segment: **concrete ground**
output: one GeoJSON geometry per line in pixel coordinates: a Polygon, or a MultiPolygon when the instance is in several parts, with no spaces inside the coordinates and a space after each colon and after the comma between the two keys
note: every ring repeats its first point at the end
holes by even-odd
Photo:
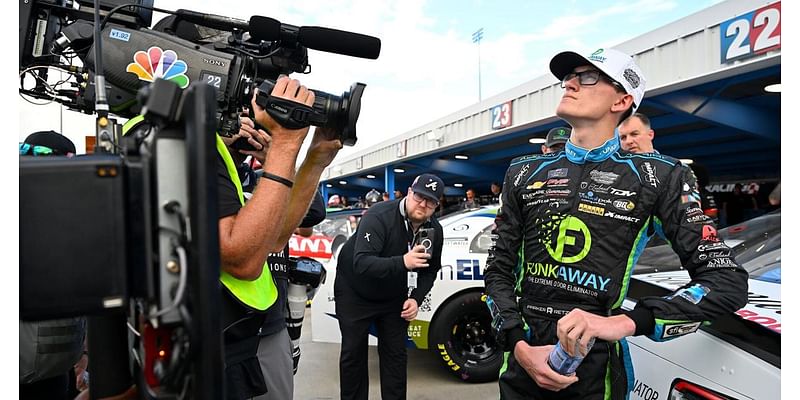
{"type": "MultiPolygon", "coordinates": [[[[451,374],[440,365],[440,360],[427,351],[409,349],[408,374],[408,400],[443,400],[447,399],[470,400],[495,400],[499,398],[497,382],[474,384],[465,383],[451,374]]],[[[301,339],[301,357],[295,381],[294,399],[303,400],[328,400],[339,399],[339,385],[338,362],[340,348],[339,344],[311,342],[311,310],[307,307],[301,339]]],[[[379,369],[377,348],[371,346],[369,352],[370,390],[369,399],[380,399],[379,369]]]]}

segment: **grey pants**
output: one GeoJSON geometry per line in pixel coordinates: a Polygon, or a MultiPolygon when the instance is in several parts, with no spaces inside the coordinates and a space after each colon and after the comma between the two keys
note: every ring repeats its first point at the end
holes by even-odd
{"type": "Polygon", "coordinates": [[[286,329],[284,329],[274,334],[261,337],[258,348],[258,357],[262,372],[268,391],[266,394],[252,398],[255,400],[291,400],[293,397],[293,373],[292,346],[290,338],[286,329]]]}

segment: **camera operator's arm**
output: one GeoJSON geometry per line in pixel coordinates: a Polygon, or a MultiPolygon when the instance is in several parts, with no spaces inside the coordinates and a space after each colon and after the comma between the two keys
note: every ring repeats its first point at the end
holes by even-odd
{"type": "MultiPolygon", "coordinates": [[[[299,150],[308,131],[308,127],[295,130],[284,128],[275,121],[261,108],[255,102],[255,92],[252,103],[256,121],[267,129],[271,135],[270,149],[264,164],[265,177],[256,188],[251,199],[235,214],[221,217],[219,221],[220,253],[223,269],[237,279],[257,279],[261,274],[266,254],[279,251],[286,243],[278,240],[282,229],[275,229],[283,226],[286,213],[284,208],[289,198],[291,181],[294,176],[294,167],[299,150]]],[[[311,106],[314,101],[314,94],[296,80],[290,80],[286,77],[280,77],[273,88],[272,95],[311,106]]]]}
{"type": "Polygon", "coordinates": [[[294,231],[301,223],[309,211],[310,204],[315,195],[321,174],[332,161],[342,146],[341,142],[337,139],[331,140],[326,138],[334,137],[334,133],[325,128],[316,128],[313,138],[305,159],[295,175],[295,184],[291,192],[286,216],[281,233],[279,237],[279,242],[287,242],[294,231]]]}

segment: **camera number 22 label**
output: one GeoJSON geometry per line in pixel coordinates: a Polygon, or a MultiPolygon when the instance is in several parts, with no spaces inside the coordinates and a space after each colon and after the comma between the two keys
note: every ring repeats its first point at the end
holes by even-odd
{"type": "Polygon", "coordinates": [[[751,12],[735,17],[720,24],[721,62],[723,64],[733,61],[755,56],[781,47],[781,2],[776,2],[751,12]]]}

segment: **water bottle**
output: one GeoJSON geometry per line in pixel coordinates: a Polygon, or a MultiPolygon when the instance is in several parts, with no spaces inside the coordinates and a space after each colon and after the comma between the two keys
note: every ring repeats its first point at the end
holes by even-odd
{"type": "Polygon", "coordinates": [[[595,338],[592,337],[583,349],[577,341],[576,343],[574,351],[575,356],[570,356],[564,349],[559,341],[549,355],[548,360],[548,365],[555,371],[563,375],[572,375],[576,370],[586,355],[588,354],[595,342],[595,338]]]}

